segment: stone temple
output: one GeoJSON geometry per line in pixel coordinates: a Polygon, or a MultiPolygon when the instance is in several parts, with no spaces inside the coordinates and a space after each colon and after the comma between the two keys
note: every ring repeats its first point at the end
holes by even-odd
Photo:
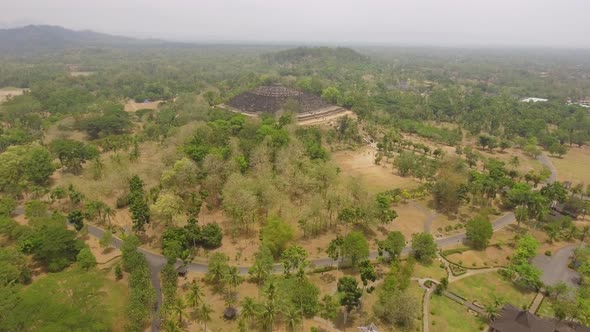
{"type": "Polygon", "coordinates": [[[241,94],[233,98],[223,105],[218,105],[224,108],[237,112],[252,116],[256,116],[262,114],[274,114],[281,110],[288,100],[294,100],[299,106],[299,112],[297,115],[298,122],[319,121],[350,112],[338,106],[329,104],[318,96],[305,92],[279,85],[273,85],[271,86],[261,86],[247,92],[241,94]]]}
{"type": "Polygon", "coordinates": [[[331,106],[319,97],[315,95],[279,85],[273,86],[262,86],[258,87],[253,90],[240,94],[229,101],[227,105],[242,112],[258,114],[263,113],[275,113],[281,109],[290,98],[299,103],[301,113],[314,111],[331,106]]]}

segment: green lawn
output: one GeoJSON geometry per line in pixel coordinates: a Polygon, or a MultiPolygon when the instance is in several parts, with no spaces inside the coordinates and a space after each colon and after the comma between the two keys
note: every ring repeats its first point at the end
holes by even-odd
{"type": "Polygon", "coordinates": [[[421,287],[420,287],[418,283],[414,281],[410,285],[407,290],[409,294],[411,294],[412,297],[416,299],[419,304],[419,312],[418,312],[416,321],[414,322],[414,326],[419,327],[423,326],[422,325],[422,307],[423,309],[422,302],[425,290],[421,287]]]}
{"type": "Polygon", "coordinates": [[[552,318],[554,317],[554,312],[551,304],[551,300],[549,298],[545,297],[542,302],[540,307],[538,309],[536,314],[541,317],[545,317],[552,318]]]}
{"type": "Polygon", "coordinates": [[[466,307],[460,305],[444,296],[433,295],[430,302],[430,330],[438,332],[473,332],[482,331],[488,325],[475,315],[468,312],[466,307]]]}
{"type": "Polygon", "coordinates": [[[458,294],[464,297],[469,301],[477,301],[483,304],[492,304],[494,301],[494,296],[501,298],[505,302],[512,304],[518,307],[528,306],[534,298],[535,294],[532,290],[524,290],[517,287],[511,282],[504,279],[497,271],[488,273],[471,276],[449,284],[449,290],[458,294]]]}
{"type": "Polygon", "coordinates": [[[8,319],[1,324],[0,329],[14,330],[59,331],[72,330],[123,331],[125,323],[125,308],[127,296],[126,288],[124,283],[119,283],[106,279],[104,273],[96,270],[86,271],[74,267],[60,273],[51,273],[34,280],[32,284],[21,289],[18,293],[20,300],[17,305],[8,312],[8,319]]]}
{"type": "Polygon", "coordinates": [[[412,274],[413,277],[426,278],[426,277],[436,279],[434,280],[439,280],[447,275],[445,268],[441,268],[438,261],[433,261],[431,264],[427,265],[417,262],[416,262],[414,266],[414,270],[412,274]]]}

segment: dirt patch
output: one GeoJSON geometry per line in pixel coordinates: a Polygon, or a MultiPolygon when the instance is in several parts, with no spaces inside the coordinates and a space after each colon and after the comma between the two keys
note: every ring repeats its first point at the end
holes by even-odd
{"type": "Polygon", "coordinates": [[[0,103],[4,102],[5,101],[11,97],[22,95],[25,91],[28,91],[28,89],[10,88],[1,88],[0,91],[0,103]]]}
{"type": "Polygon", "coordinates": [[[359,177],[362,181],[369,192],[375,193],[397,188],[413,188],[418,187],[420,183],[408,177],[402,177],[395,174],[392,166],[388,164],[378,165],[374,163],[376,152],[374,148],[366,146],[353,151],[348,150],[343,151],[332,152],[332,159],[340,169],[342,177],[359,177]]]}
{"type": "Polygon", "coordinates": [[[130,100],[125,103],[124,108],[125,112],[135,112],[138,110],[142,109],[146,109],[157,110],[160,104],[164,102],[160,100],[145,102],[137,102],[130,100]]]}
{"type": "Polygon", "coordinates": [[[73,71],[68,74],[73,77],[87,77],[92,75],[96,73],[95,72],[89,71],[73,71]]]}
{"type": "Polygon", "coordinates": [[[120,250],[110,247],[106,248],[102,248],[99,243],[99,239],[92,236],[88,236],[85,240],[85,242],[88,246],[93,254],[96,258],[96,260],[100,267],[104,267],[110,265],[110,263],[114,263],[121,254],[120,250]]]}

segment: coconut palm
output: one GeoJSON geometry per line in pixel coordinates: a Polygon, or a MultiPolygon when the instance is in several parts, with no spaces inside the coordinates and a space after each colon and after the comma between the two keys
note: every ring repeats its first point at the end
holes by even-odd
{"type": "Polygon", "coordinates": [[[228,270],[224,277],[224,280],[230,287],[229,295],[231,296],[236,289],[243,281],[243,277],[241,277],[238,268],[234,266],[233,266],[228,269],[228,270]]]}
{"type": "Polygon", "coordinates": [[[162,328],[164,331],[169,332],[181,332],[183,331],[182,327],[177,321],[173,320],[166,320],[163,325],[162,328]]]}
{"type": "Polygon", "coordinates": [[[240,315],[241,319],[243,319],[249,322],[257,315],[257,305],[252,297],[245,297],[244,298],[241,302],[241,306],[240,315]]]}
{"type": "Polygon", "coordinates": [[[109,229],[111,228],[111,223],[112,217],[113,219],[116,214],[116,210],[107,205],[103,208],[103,219],[104,217],[107,221],[108,219],[109,229]]]}
{"type": "Polygon", "coordinates": [[[203,291],[195,279],[191,283],[187,296],[187,303],[189,307],[196,311],[199,307],[199,306],[202,302],[203,298],[203,291]]]}
{"type": "Polygon", "coordinates": [[[272,331],[274,322],[280,314],[280,306],[276,300],[268,300],[262,305],[262,309],[259,315],[260,323],[265,331],[272,331]]]}
{"type": "Polygon", "coordinates": [[[186,304],[184,300],[180,297],[176,297],[173,303],[172,311],[178,316],[178,322],[182,327],[182,319],[185,314],[186,304]]]}
{"type": "Polygon", "coordinates": [[[289,331],[295,331],[302,321],[302,315],[300,311],[293,307],[289,307],[285,312],[285,316],[287,327],[289,331]]]}
{"type": "Polygon", "coordinates": [[[204,326],[204,331],[207,331],[207,322],[211,321],[211,314],[213,311],[210,305],[208,304],[203,302],[200,307],[197,314],[198,319],[204,326]]]}

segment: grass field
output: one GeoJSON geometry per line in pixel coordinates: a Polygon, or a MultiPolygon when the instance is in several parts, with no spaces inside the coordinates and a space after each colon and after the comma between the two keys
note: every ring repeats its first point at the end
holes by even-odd
{"type": "Polygon", "coordinates": [[[552,301],[547,297],[545,297],[537,311],[536,315],[542,317],[553,318],[554,316],[554,312],[552,306],[552,301]]]}
{"type": "Polygon", "coordinates": [[[417,262],[414,266],[414,270],[412,274],[413,277],[426,278],[430,278],[434,279],[439,280],[447,275],[446,270],[440,267],[440,263],[436,260],[429,265],[422,264],[417,262]]]}
{"type": "Polygon", "coordinates": [[[581,148],[575,147],[571,147],[568,152],[563,158],[553,157],[549,157],[554,166],[556,167],[559,181],[570,181],[575,184],[579,183],[590,184],[590,172],[588,166],[590,163],[590,147],[586,146],[581,148]]]}
{"type": "Polygon", "coordinates": [[[430,302],[430,330],[438,332],[473,332],[482,331],[488,326],[479,317],[474,314],[468,312],[467,308],[443,296],[439,296],[433,295],[430,302]]]}
{"type": "MultiPolygon", "coordinates": [[[[40,323],[47,327],[52,326],[61,317],[66,317],[71,320],[73,324],[79,324],[88,318],[88,324],[95,323],[106,326],[112,327],[111,331],[124,331],[126,320],[127,286],[123,281],[116,282],[108,279],[104,272],[96,270],[83,271],[75,266],[59,273],[51,273],[38,278],[21,292],[22,302],[18,304],[25,308],[30,316],[20,318],[26,320],[30,320],[33,328],[40,323]]],[[[66,327],[67,323],[59,326],[66,327]]]]}
{"type": "Polygon", "coordinates": [[[534,292],[517,288],[512,282],[506,280],[496,272],[481,274],[468,277],[455,282],[449,285],[449,290],[462,296],[471,302],[476,301],[482,304],[492,304],[494,301],[494,296],[500,297],[504,302],[509,303],[517,307],[528,307],[535,294],[534,292]]]}

